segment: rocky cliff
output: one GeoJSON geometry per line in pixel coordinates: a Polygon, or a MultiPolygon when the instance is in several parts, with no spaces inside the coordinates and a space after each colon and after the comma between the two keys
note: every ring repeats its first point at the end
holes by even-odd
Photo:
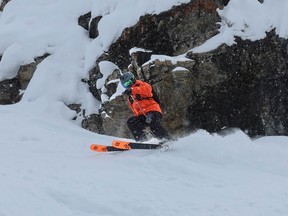
{"type": "Polygon", "coordinates": [[[288,41],[277,36],[274,31],[268,32],[265,39],[253,42],[236,38],[237,44],[230,47],[224,45],[213,51],[208,53],[197,54],[189,53],[187,54],[190,58],[195,60],[195,69],[198,74],[196,80],[197,85],[196,90],[192,96],[192,102],[187,110],[187,115],[192,127],[199,128],[204,128],[211,132],[215,132],[225,128],[235,127],[240,128],[252,136],[263,135],[287,135],[288,129],[288,98],[287,96],[288,90],[287,86],[288,80],[287,62],[288,58],[288,41]],[[206,80],[212,71],[214,71],[212,76],[206,80]]]}
{"type": "MultiPolygon", "coordinates": [[[[188,52],[191,48],[198,46],[217,33],[219,18],[215,10],[226,5],[229,1],[191,1],[190,3],[179,6],[158,15],[147,15],[140,18],[138,24],[130,28],[125,29],[120,38],[112,45],[107,53],[97,60],[97,66],[90,72],[90,89],[98,99],[101,99],[101,90],[95,88],[95,82],[101,75],[98,65],[100,61],[110,61],[116,64],[120,69],[125,70],[130,64],[130,68],[138,78],[151,83],[161,99],[164,112],[163,125],[175,136],[183,135],[199,128],[212,132],[217,132],[227,128],[240,128],[251,136],[264,135],[287,135],[287,86],[287,40],[277,37],[274,31],[268,33],[265,39],[258,41],[244,41],[239,38],[236,39],[237,44],[230,46],[223,45],[208,53],[197,53],[188,52]],[[187,52],[186,57],[191,60],[178,61],[155,59],[155,55],[166,55],[173,56],[187,52]],[[134,47],[139,47],[153,52],[137,51],[128,51],[134,47]],[[150,60],[153,54],[154,59],[150,60]]],[[[101,121],[104,133],[119,136],[130,136],[129,132],[126,127],[126,120],[131,114],[125,100],[125,96],[120,96],[113,100],[103,103],[101,121]]],[[[107,80],[106,85],[110,92],[110,96],[116,91],[115,86],[111,86],[107,80]]],[[[101,20],[97,16],[93,19],[101,20]]],[[[85,122],[89,122],[89,117],[85,122]]]]}
{"type": "MultiPolygon", "coordinates": [[[[164,113],[163,124],[173,136],[181,136],[200,128],[212,132],[218,132],[227,128],[240,128],[251,136],[268,135],[288,135],[288,91],[287,87],[288,75],[287,67],[288,57],[288,40],[276,36],[275,31],[267,32],[266,38],[256,41],[243,40],[236,37],[236,43],[231,46],[223,45],[212,51],[205,53],[194,53],[190,51],[218,33],[219,26],[217,24],[220,20],[216,10],[226,5],[229,1],[211,0],[193,0],[189,3],[174,7],[170,10],[157,15],[146,15],[140,18],[137,24],[124,30],[120,38],[99,59],[95,59],[95,66],[89,73],[89,78],[85,81],[95,98],[102,102],[99,114],[87,115],[82,123],[83,127],[94,132],[122,137],[132,137],[126,126],[126,120],[132,114],[126,102],[127,98],[123,96],[114,97],[119,80],[117,70],[112,71],[105,81],[104,87],[98,89],[96,85],[97,80],[102,79],[101,64],[109,62],[122,71],[129,69],[134,73],[136,77],[150,83],[159,96],[164,113]],[[184,54],[180,59],[179,54],[184,54]]],[[[15,103],[21,99],[20,90],[26,88],[40,59],[36,59],[31,64],[21,67],[16,78],[0,82],[0,104],[15,103]]],[[[91,12],[79,17],[78,23],[89,32],[88,36],[95,39],[98,35],[98,23],[102,17],[91,17],[91,12]]],[[[70,104],[70,108],[80,111],[80,105],[70,104]]]]}
{"type": "MultiPolygon", "coordinates": [[[[229,1],[191,1],[190,3],[179,6],[158,15],[148,15],[141,17],[136,25],[130,28],[126,28],[119,39],[111,46],[108,52],[97,60],[97,65],[90,73],[90,89],[98,99],[101,99],[101,90],[95,88],[95,82],[101,75],[98,65],[100,61],[110,61],[116,64],[120,69],[124,70],[129,66],[137,77],[152,84],[161,100],[164,112],[163,125],[175,136],[183,135],[199,128],[212,132],[217,132],[227,128],[240,128],[251,136],[266,135],[288,135],[287,118],[287,63],[287,40],[277,37],[274,31],[269,32],[265,39],[254,42],[237,38],[234,46],[223,45],[210,52],[197,54],[188,51],[206,41],[217,33],[219,18],[215,9],[224,6],[229,1]],[[158,59],[155,55],[162,55],[175,56],[187,52],[188,60],[178,61],[158,59]],[[140,51],[128,51],[135,46],[152,52],[140,51]]],[[[120,96],[113,100],[103,103],[101,121],[104,133],[113,135],[131,137],[126,127],[126,119],[131,116],[131,112],[126,104],[126,96],[120,96]]],[[[108,79],[106,85],[110,96],[116,91],[115,82],[111,87],[108,79]]],[[[84,121],[86,126],[89,119],[84,121]]],[[[97,16],[93,19],[101,20],[97,16]]]]}

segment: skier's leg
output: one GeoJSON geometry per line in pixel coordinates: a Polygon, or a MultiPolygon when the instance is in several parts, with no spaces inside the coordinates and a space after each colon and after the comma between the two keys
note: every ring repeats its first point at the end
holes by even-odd
{"type": "Polygon", "coordinates": [[[161,124],[162,114],[159,112],[148,112],[151,113],[151,123],[149,125],[151,130],[155,136],[156,138],[161,139],[166,139],[168,140],[172,138],[168,135],[168,133],[165,129],[161,124]]]}
{"type": "Polygon", "coordinates": [[[147,124],[146,124],[145,120],[145,116],[141,116],[143,115],[139,116],[135,116],[128,119],[127,124],[127,125],[131,132],[133,136],[136,141],[146,141],[147,139],[147,138],[143,130],[144,130],[147,124]]]}

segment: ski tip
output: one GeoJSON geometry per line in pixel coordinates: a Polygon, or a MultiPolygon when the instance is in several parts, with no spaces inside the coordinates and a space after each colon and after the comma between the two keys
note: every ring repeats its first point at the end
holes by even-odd
{"type": "Polygon", "coordinates": [[[130,142],[123,141],[119,140],[115,140],[112,142],[112,146],[120,149],[124,149],[128,150],[132,148],[129,146],[129,144],[130,142]]]}
{"type": "Polygon", "coordinates": [[[107,146],[104,146],[96,144],[92,144],[90,147],[91,150],[97,152],[107,152],[108,150],[107,151],[107,146]]]}

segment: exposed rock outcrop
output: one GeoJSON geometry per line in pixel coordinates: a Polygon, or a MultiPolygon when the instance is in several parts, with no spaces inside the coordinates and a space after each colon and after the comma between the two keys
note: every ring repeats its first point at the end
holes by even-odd
{"type": "Polygon", "coordinates": [[[189,53],[188,56],[196,61],[194,70],[198,70],[196,79],[197,87],[191,101],[192,102],[187,112],[189,121],[194,128],[203,128],[211,132],[215,132],[227,127],[238,127],[245,131],[251,136],[264,135],[288,135],[288,90],[287,86],[288,80],[288,40],[278,37],[274,31],[270,31],[265,39],[254,42],[247,40],[236,39],[237,44],[230,47],[224,45],[216,50],[208,53],[197,54],[189,53]],[[206,72],[211,73],[209,76],[206,72]]]}
{"type": "Polygon", "coordinates": [[[88,12],[88,13],[81,15],[78,19],[78,25],[82,27],[88,31],[89,29],[89,24],[91,17],[91,12],[88,12]]]}
{"type": "Polygon", "coordinates": [[[20,89],[19,81],[16,78],[8,80],[0,81],[0,104],[3,105],[15,103],[19,101],[20,99],[19,89],[20,89]]]}
{"type": "MultiPolygon", "coordinates": [[[[97,60],[97,64],[103,60],[115,63],[119,68],[124,69],[130,64],[129,68],[134,72],[135,76],[152,84],[160,99],[164,113],[163,124],[173,135],[181,135],[199,128],[212,132],[220,131],[225,128],[235,127],[240,128],[251,136],[264,135],[288,135],[288,91],[286,86],[288,82],[287,59],[288,41],[277,36],[274,31],[268,33],[265,39],[253,42],[236,38],[236,44],[230,47],[223,45],[210,52],[204,53],[196,53],[188,52],[186,57],[191,61],[173,62],[155,57],[155,54],[174,56],[186,52],[202,43],[217,33],[218,27],[216,23],[219,19],[214,9],[225,5],[230,1],[195,1],[173,8],[169,11],[156,15],[148,15],[141,17],[137,25],[125,29],[120,37],[110,48],[108,52],[104,54],[97,60]],[[129,50],[134,47],[140,47],[147,51],[134,51],[130,57],[129,50]]],[[[112,100],[106,100],[101,109],[102,115],[102,126],[104,133],[117,136],[127,137],[131,136],[126,126],[126,120],[131,114],[126,102],[125,96],[119,96],[112,100]]],[[[97,67],[90,72],[90,78],[93,77],[93,82],[102,77],[101,72],[97,67]]],[[[115,81],[112,87],[107,80],[104,87],[109,88],[110,96],[116,91],[115,81]]],[[[97,98],[101,100],[102,92],[90,86],[97,98]]]]}
{"type": "Polygon", "coordinates": [[[89,31],[89,37],[94,39],[94,38],[98,37],[99,34],[98,29],[98,24],[102,17],[103,16],[99,16],[92,18],[91,17],[91,12],[88,12],[88,13],[81,15],[78,19],[78,25],[79,25],[88,31],[89,31]]]}
{"type": "Polygon", "coordinates": [[[91,131],[95,132],[99,134],[103,134],[105,133],[102,126],[102,119],[100,115],[96,114],[93,114],[83,120],[82,123],[82,127],[90,131],[91,131]]]}
{"type": "MultiPolygon", "coordinates": [[[[190,3],[180,5],[158,15],[146,15],[140,18],[138,23],[134,26],[124,30],[121,36],[110,48],[107,53],[104,53],[97,61],[96,67],[91,70],[89,74],[89,82],[90,90],[97,99],[101,101],[102,90],[95,88],[96,81],[102,77],[98,64],[102,61],[110,61],[116,64],[119,68],[124,69],[132,62],[132,66],[135,70],[134,72],[135,76],[152,84],[161,99],[164,113],[163,124],[172,133],[182,134],[186,132],[187,124],[186,113],[192,93],[191,89],[194,84],[193,77],[193,61],[180,61],[176,63],[169,61],[161,61],[156,59],[145,65],[142,65],[149,60],[152,54],[157,54],[173,56],[183,53],[200,44],[218,33],[218,27],[217,23],[220,19],[216,13],[216,9],[223,6],[221,1],[191,1],[190,3]],[[152,52],[143,52],[139,51],[135,52],[130,57],[129,50],[134,47],[139,47],[152,52]],[[172,71],[177,68],[177,71],[172,71]]],[[[106,115],[102,122],[105,133],[117,136],[131,136],[126,127],[126,120],[131,114],[125,98],[120,96],[113,100],[107,101],[103,104],[101,111],[106,115]]],[[[110,83],[107,81],[105,85],[105,89],[109,89],[110,97],[116,90],[117,82],[110,83]]]]}
{"type": "Polygon", "coordinates": [[[195,0],[189,3],[174,7],[170,10],[159,14],[160,15],[146,15],[141,17],[136,25],[125,29],[120,37],[110,48],[108,52],[108,57],[105,59],[113,62],[121,68],[126,68],[130,63],[129,50],[134,47],[139,47],[153,51],[153,54],[171,55],[170,56],[184,53],[190,49],[201,44],[208,39],[218,33],[218,27],[217,22],[221,20],[216,12],[217,7],[222,7],[221,2],[206,0],[200,2],[205,2],[204,6],[195,0]]]}
{"type": "Polygon", "coordinates": [[[89,36],[90,38],[94,38],[98,37],[99,34],[98,29],[98,24],[102,17],[103,16],[96,16],[98,17],[94,17],[91,21],[89,31],[89,36]]]}

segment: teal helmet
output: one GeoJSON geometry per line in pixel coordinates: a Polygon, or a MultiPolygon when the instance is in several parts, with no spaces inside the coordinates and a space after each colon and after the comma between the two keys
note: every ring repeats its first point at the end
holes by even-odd
{"type": "Polygon", "coordinates": [[[127,89],[131,87],[136,81],[135,76],[134,77],[133,73],[129,72],[125,72],[127,73],[123,73],[120,77],[120,80],[123,87],[127,89]]]}

